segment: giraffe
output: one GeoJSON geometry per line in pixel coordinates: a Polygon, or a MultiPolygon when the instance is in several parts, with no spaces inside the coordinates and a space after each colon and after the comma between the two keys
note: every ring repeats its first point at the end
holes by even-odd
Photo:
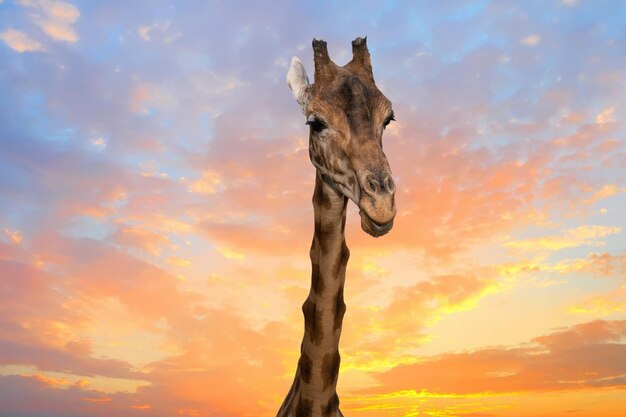
{"type": "Polygon", "coordinates": [[[340,363],[338,347],[346,305],[343,296],[346,269],[349,253],[345,238],[346,211],[348,199],[352,200],[359,208],[362,230],[375,237],[382,236],[391,230],[396,212],[394,197],[395,188],[388,162],[382,148],[383,130],[394,118],[391,102],[377,89],[374,81],[366,38],[352,40],[353,59],[343,67],[338,66],[329,58],[326,41],[313,39],[315,83],[310,85],[303,63],[294,56],[287,77],[287,82],[309,125],[309,156],[316,170],[315,186],[312,200],[314,208],[314,235],[310,251],[312,268],[310,292],[302,307],[305,324],[305,330],[294,381],[278,412],[277,417],[342,417],[336,390],[340,363]]]}

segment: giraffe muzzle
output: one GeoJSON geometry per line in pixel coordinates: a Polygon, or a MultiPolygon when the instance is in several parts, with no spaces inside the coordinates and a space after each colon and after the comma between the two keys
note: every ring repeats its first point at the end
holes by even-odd
{"type": "Polygon", "coordinates": [[[359,214],[361,218],[361,226],[363,231],[374,237],[379,237],[384,235],[388,233],[392,229],[394,221],[393,218],[389,221],[385,223],[378,223],[373,220],[362,210],[360,210],[359,214]]]}
{"type": "Polygon", "coordinates": [[[389,170],[383,167],[378,168],[363,170],[359,175],[360,196],[358,205],[360,209],[361,222],[361,226],[364,231],[374,237],[379,237],[389,232],[392,228],[396,212],[395,199],[395,184],[389,170]]]}

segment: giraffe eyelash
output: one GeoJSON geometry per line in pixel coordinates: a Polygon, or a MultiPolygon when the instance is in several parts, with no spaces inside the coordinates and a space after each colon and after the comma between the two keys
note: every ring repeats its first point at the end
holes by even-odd
{"type": "Polygon", "coordinates": [[[395,117],[394,113],[392,112],[390,116],[385,120],[383,124],[383,128],[387,127],[391,122],[396,120],[395,117]]]}
{"type": "Polygon", "coordinates": [[[314,116],[310,116],[307,120],[305,124],[310,126],[312,131],[318,133],[325,129],[327,127],[321,120],[314,116]]]}

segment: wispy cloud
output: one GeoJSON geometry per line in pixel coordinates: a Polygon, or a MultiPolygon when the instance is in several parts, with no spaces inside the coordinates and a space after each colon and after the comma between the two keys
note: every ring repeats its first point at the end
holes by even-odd
{"type": "Polygon", "coordinates": [[[578,304],[574,305],[569,308],[569,311],[573,313],[600,317],[604,317],[626,312],[626,286],[623,285],[609,293],[590,297],[578,304]]]}
{"type": "Polygon", "coordinates": [[[541,41],[541,37],[539,35],[535,34],[534,35],[530,35],[521,39],[520,43],[526,46],[534,46],[538,45],[541,41]]]}
{"type": "Polygon", "coordinates": [[[31,9],[30,15],[34,22],[53,40],[73,43],[78,41],[78,37],[72,25],[78,20],[80,13],[77,7],[70,3],[59,0],[20,0],[16,3],[31,9]]]}
{"type": "Polygon", "coordinates": [[[21,53],[26,52],[44,51],[43,46],[38,42],[31,38],[26,34],[18,30],[12,29],[8,29],[0,33],[0,38],[10,47],[16,51],[21,53]]]}
{"type": "Polygon", "coordinates": [[[534,251],[541,250],[556,251],[568,248],[577,247],[582,245],[597,246],[603,246],[604,242],[602,238],[621,232],[621,228],[617,227],[601,226],[579,226],[573,229],[566,230],[560,235],[553,235],[507,242],[506,246],[516,249],[534,251]]]}

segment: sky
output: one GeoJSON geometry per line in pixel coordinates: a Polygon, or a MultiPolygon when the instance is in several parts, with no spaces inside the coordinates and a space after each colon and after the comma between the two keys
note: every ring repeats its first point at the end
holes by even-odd
{"type": "Polygon", "coordinates": [[[270,417],[275,415],[293,380],[303,331],[302,305],[310,285],[309,247],[313,232],[312,195],[315,173],[308,157],[308,127],[284,80],[291,57],[299,55],[313,79],[311,40],[326,39],[332,59],[341,66],[351,60],[350,40],[367,35],[376,83],[393,104],[396,121],[385,130],[384,147],[397,185],[395,226],[389,234],[376,240],[362,232],[356,206],[349,204],[346,238],[351,251],[345,290],[347,308],[340,345],[342,360],[338,388],[343,414],[349,417],[455,417],[626,416],[626,119],[626,3],[617,0],[254,2],[230,1],[122,1],[0,0],[0,417],[270,417]]]}

